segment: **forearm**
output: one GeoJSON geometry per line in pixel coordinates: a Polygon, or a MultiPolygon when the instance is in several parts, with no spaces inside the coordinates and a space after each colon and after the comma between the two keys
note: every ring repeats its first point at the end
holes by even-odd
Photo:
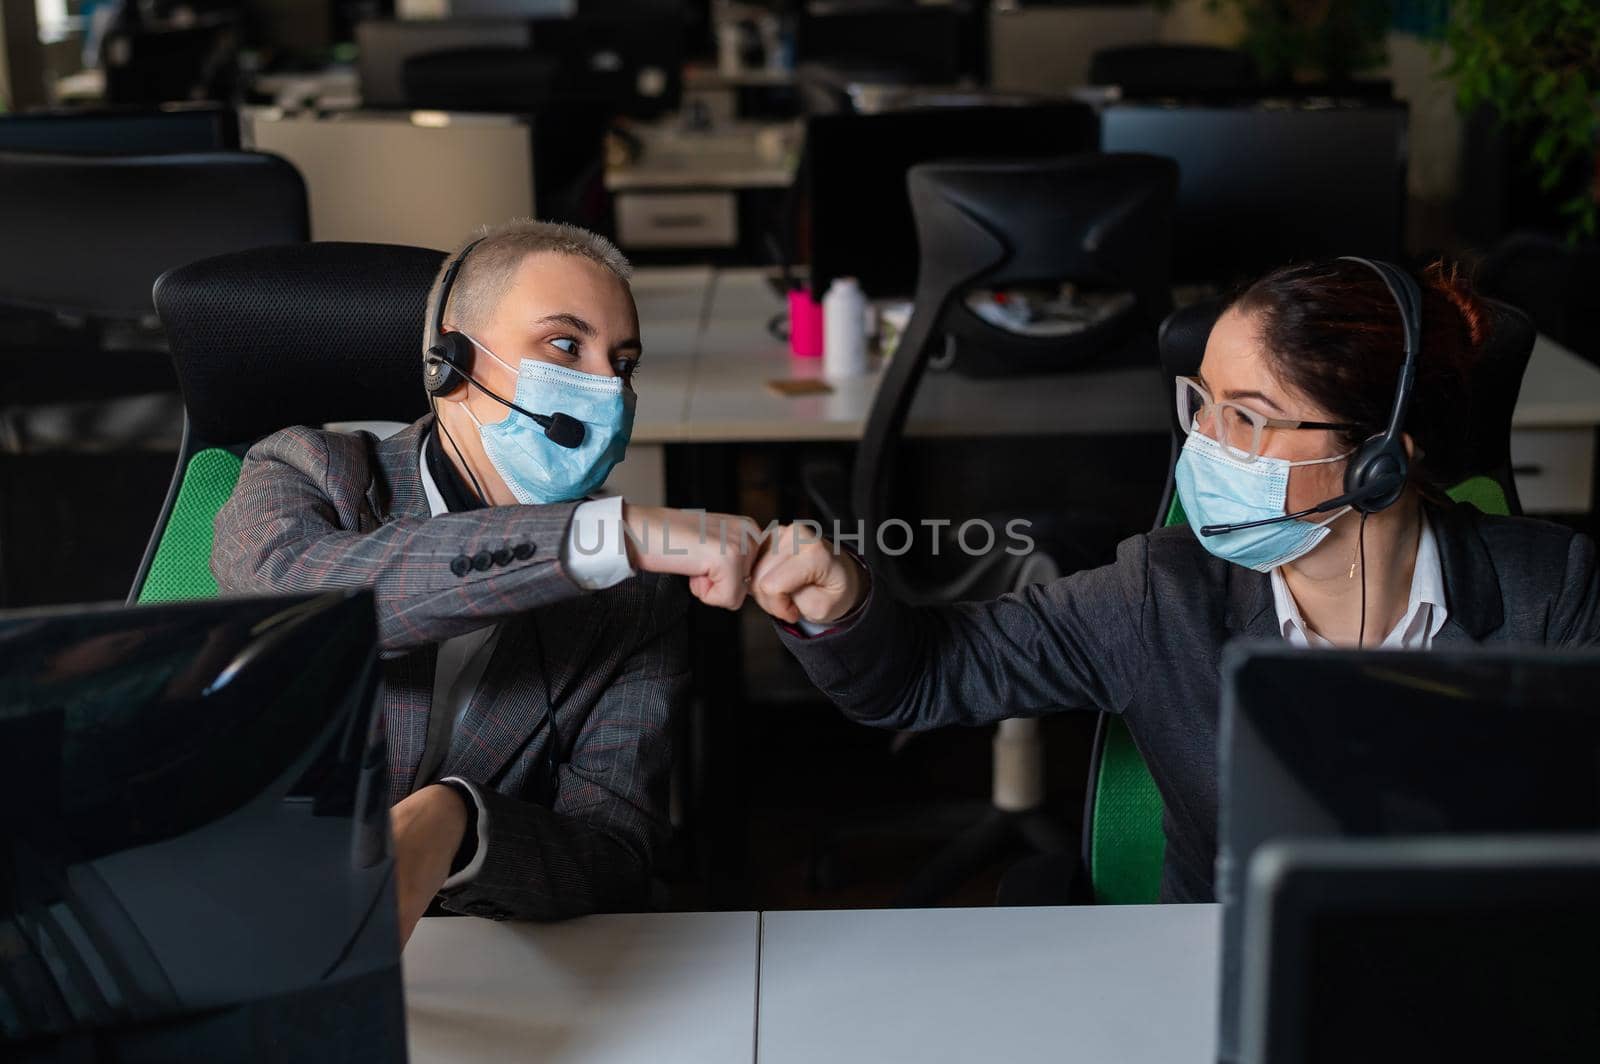
{"type": "Polygon", "coordinates": [[[247,513],[219,521],[212,567],[224,593],[295,593],[364,586],[375,592],[380,649],[392,653],[443,640],[581,593],[559,561],[574,503],[538,507],[500,507],[461,514],[397,519],[368,532],[328,529],[294,517],[249,523],[247,513]]]}
{"type": "Polygon", "coordinates": [[[780,636],[816,685],[849,716],[869,725],[919,731],[949,725],[984,725],[1010,717],[1034,716],[1060,709],[1095,708],[1118,713],[1127,703],[1144,649],[1139,627],[1139,590],[1143,585],[1143,541],[1130,541],[1122,546],[1118,564],[1078,573],[1047,585],[1033,585],[991,601],[913,608],[894,600],[878,581],[872,581],[863,606],[841,626],[813,638],[780,625],[780,636]]]}
{"type": "Polygon", "coordinates": [[[926,690],[919,694],[910,680],[926,670],[927,643],[922,632],[923,617],[885,591],[873,585],[848,621],[812,636],[797,624],[776,623],[780,639],[801,664],[813,684],[851,718],[871,726],[909,730],[923,730],[951,723],[926,690]]]}
{"type": "Polygon", "coordinates": [[[471,881],[441,893],[441,905],[453,911],[499,919],[558,920],[594,912],[639,911],[648,899],[649,866],[647,847],[623,839],[592,822],[479,787],[487,818],[485,837],[487,845],[481,866],[471,881]]]}

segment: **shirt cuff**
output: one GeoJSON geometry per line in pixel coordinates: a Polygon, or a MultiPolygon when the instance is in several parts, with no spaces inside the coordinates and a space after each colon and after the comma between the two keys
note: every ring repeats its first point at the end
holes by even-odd
{"type": "Polygon", "coordinates": [[[441,892],[469,884],[476,878],[484,865],[488,843],[488,813],[476,785],[462,778],[453,776],[439,780],[441,784],[453,785],[452,789],[467,792],[476,808],[476,846],[471,858],[466,865],[446,878],[440,888],[441,892]]]}
{"type": "Polygon", "coordinates": [[[623,520],[623,496],[611,496],[582,502],[574,510],[567,536],[560,549],[561,564],[569,576],[581,589],[593,591],[602,590],[620,583],[634,575],[626,549],[623,520]]]}

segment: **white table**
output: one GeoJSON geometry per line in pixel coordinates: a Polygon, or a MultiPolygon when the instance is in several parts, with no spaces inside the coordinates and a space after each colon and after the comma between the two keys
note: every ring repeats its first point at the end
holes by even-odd
{"type": "Polygon", "coordinates": [[[1212,905],[789,912],[763,914],[758,1051],[759,1064],[847,1064],[904,1060],[930,1064],[984,1061],[1107,1064],[1208,1064],[1214,1061],[1219,907],[1212,905]]]}
{"type": "Polygon", "coordinates": [[[546,1064],[750,1064],[755,1038],[759,914],[749,913],[680,913],[594,916],[557,924],[498,923],[474,918],[423,919],[403,954],[410,1058],[413,1063],[542,1061],[546,1064]]]}

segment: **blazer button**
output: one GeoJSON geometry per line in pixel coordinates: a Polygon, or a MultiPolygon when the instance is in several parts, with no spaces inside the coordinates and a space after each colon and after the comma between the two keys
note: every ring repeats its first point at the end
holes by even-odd
{"type": "Polygon", "coordinates": [[[503,547],[493,552],[493,561],[496,566],[506,566],[513,560],[513,553],[511,549],[503,547]]]}
{"type": "Polygon", "coordinates": [[[473,568],[479,571],[486,571],[492,564],[492,556],[489,551],[483,550],[474,555],[471,560],[471,564],[473,568]]]}
{"type": "Polygon", "coordinates": [[[459,577],[465,577],[472,567],[471,559],[464,555],[459,555],[450,562],[450,568],[453,574],[459,577]]]}
{"type": "Polygon", "coordinates": [[[518,560],[525,560],[531,557],[535,552],[535,546],[530,543],[519,543],[513,549],[513,555],[518,560]]]}

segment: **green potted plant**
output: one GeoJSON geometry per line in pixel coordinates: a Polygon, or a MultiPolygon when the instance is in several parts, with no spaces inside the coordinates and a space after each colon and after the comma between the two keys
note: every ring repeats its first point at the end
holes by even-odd
{"type": "MultiPolygon", "coordinates": [[[[1264,81],[1275,84],[1305,79],[1341,83],[1357,74],[1381,65],[1385,59],[1385,37],[1391,14],[1391,0],[1204,0],[1204,9],[1214,15],[1229,17],[1242,28],[1237,47],[1252,56],[1264,81]]],[[[1169,10],[1177,0],[1157,0],[1158,9],[1169,10]]]]}
{"type": "Polygon", "coordinates": [[[1594,240],[1600,218],[1600,171],[1597,167],[1597,141],[1600,137],[1600,3],[1589,0],[1453,0],[1445,37],[1451,55],[1444,73],[1455,80],[1463,110],[1487,107],[1507,126],[1531,137],[1531,164],[1537,168],[1542,189],[1564,197],[1559,210],[1566,221],[1569,241],[1594,240]]]}

